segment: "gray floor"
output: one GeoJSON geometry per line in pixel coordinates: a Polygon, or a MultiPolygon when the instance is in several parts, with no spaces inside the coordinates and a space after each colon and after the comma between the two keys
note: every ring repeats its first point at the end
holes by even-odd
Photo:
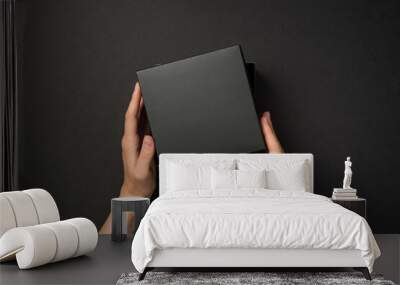
{"type": "MultiPolygon", "coordinates": [[[[0,265],[0,284],[95,284],[114,284],[122,273],[129,272],[134,270],[130,260],[130,248],[131,242],[127,241],[120,243],[112,243],[109,236],[101,236],[96,250],[88,256],[80,257],[73,259],[28,270],[19,270],[15,262],[4,263],[0,265]]],[[[400,280],[400,235],[375,235],[382,252],[382,257],[376,261],[375,272],[384,274],[385,278],[393,281],[398,284],[400,280]]]]}
{"type": "Polygon", "coordinates": [[[383,274],[385,278],[393,281],[397,284],[400,284],[400,234],[388,234],[384,235],[375,235],[376,239],[381,251],[381,257],[376,260],[374,267],[375,272],[383,274]]]}
{"type": "Polygon", "coordinates": [[[110,236],[100,236],[98,245],[95,251],[87,256],[83,256],[72,259],[27,270],[19,270],[15,262],[0,264],[0,284],[86,284],[115,284],[122,273],[135,270],[130,259],[130,251],[131,241],[127,241],[119,243],[115,243],[111,241],[110,236]]]}

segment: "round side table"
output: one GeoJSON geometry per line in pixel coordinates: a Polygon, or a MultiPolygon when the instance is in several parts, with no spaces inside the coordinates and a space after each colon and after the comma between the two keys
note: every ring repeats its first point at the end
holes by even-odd
{"type": "Polygon", "coordinates": [[[142,197],[131,196],[133,197],[125,197],[113,198],[111,201],[112,223],[112,233],[111,237],[112,241],[122,241],[126,239],[127,235],[127,225],[126,212],[133,212],[135,215],[135,226],[133,234],[134,235],[139,225],[141,220],[144,216],[150,204],[150,199],[142,197]]]}

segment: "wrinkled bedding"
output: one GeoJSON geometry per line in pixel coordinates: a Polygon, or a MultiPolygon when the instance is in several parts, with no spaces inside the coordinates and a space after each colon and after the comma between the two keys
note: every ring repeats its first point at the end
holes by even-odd
{"type": "Polygon", "coordinates": [[[228,190],[210,193],[194,191],[174,192],[168,193],[156,199],[150,206],[137,231],[132,244],[132,261],[136,269],[141,273],[152,258],[155,249],[176,248],[255,248],[326,249],[359,249],[368,269],[372,271],[374,260],[380,255],[380,251],[372,234],[370,227],[364,218],[334,203],[324,196],[298,191],[285,191],[258,189],[249,189],[237,191],[228,190]]]}

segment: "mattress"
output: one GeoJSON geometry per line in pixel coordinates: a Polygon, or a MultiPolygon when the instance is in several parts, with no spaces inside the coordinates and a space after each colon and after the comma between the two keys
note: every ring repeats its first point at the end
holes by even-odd
{"type": "Polygon", "coordinates": [[[175,248],[208,249],[228,248],[265,249],[306,249],[359,250],[367,267],[372,271],[374,260],[379,256],[380,252],[369,226],[364,218],[332,202],[326,197],[310,193],[297,191],[285,191],[258,189],[243,189],[239,191],[221,191],[219,196],[217,192],[212,195],[201,195],[196,191],[170,192],[156,199],[150,206],[137,231],[132,244],[132,261],[136,269],[141,273],[153,258],[156,250],[175,248]]]}

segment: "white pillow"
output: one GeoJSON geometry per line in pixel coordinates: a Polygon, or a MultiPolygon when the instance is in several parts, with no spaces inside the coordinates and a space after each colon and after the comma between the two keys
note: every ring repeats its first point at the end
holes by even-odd
{"type": "Polygon", "coordinates": [[[236,185],[237,185],[236,180],[236,170],[222,169],[218,169],[212,168],[211,173],[212,189],[216,190],[219,189],[228,189],[232,190],[237,188],[236,185]]]}
{"type": "Polygon", "coordinates": [[[236,179],[238,188],[267,188],[267,181],[266,170],[264,169],[262,170],[236,170],[237,179],[236,177],[236,179]]]}
{"type": "Polygon", "coordinates": [[[277,170],[273,170],[267,171],[268,189],[281,190],[302,191],[306,191],[307,185],[304,173],[304,167],[299,165],[297,168],[288,169],[283,171],[277,170]]]}
{"type": "Polygon", "coordinates": [[[267,188],[275,190],[305,191],[310,187],[310,183],[307,179],[307,173],[308,169],[307,167],[306,161],[287,161],[265,160],[250,160],[244,159],[238,161],[238,170],[259,170],[266,169],[266,174],[267,188]]]}
{"type": "Polygon", "coordinates": [[[267,183],[266,178],[266,170],[252,170],[248,171],[240,170],[234,170],[214,169],[214,167],[211,171],[212,175],[212,189],[216,190],[221,189],[229,189],[234,190],[242,188],[266,188],[267,183]]]}
{"type": "Polygon", "coordinates": [[[168,161],[166,165],[167,169],[167,189],[171,191],[198,190],[211,190],[211,168],[220,169],[235,169],[236,162],[233,160],[218,160],[214,161],[206,160],[175,160],[173,161],[168,161]]]}
{"type": "Polygon", "coordinates": [[[174,163],[170,163],[168,167],[168,189],[175,191],[182,191],[192,189],[210,189],[210,174],[211,168],[204,166],[200,167],[192,166],[186,166],[174,163]]]}

